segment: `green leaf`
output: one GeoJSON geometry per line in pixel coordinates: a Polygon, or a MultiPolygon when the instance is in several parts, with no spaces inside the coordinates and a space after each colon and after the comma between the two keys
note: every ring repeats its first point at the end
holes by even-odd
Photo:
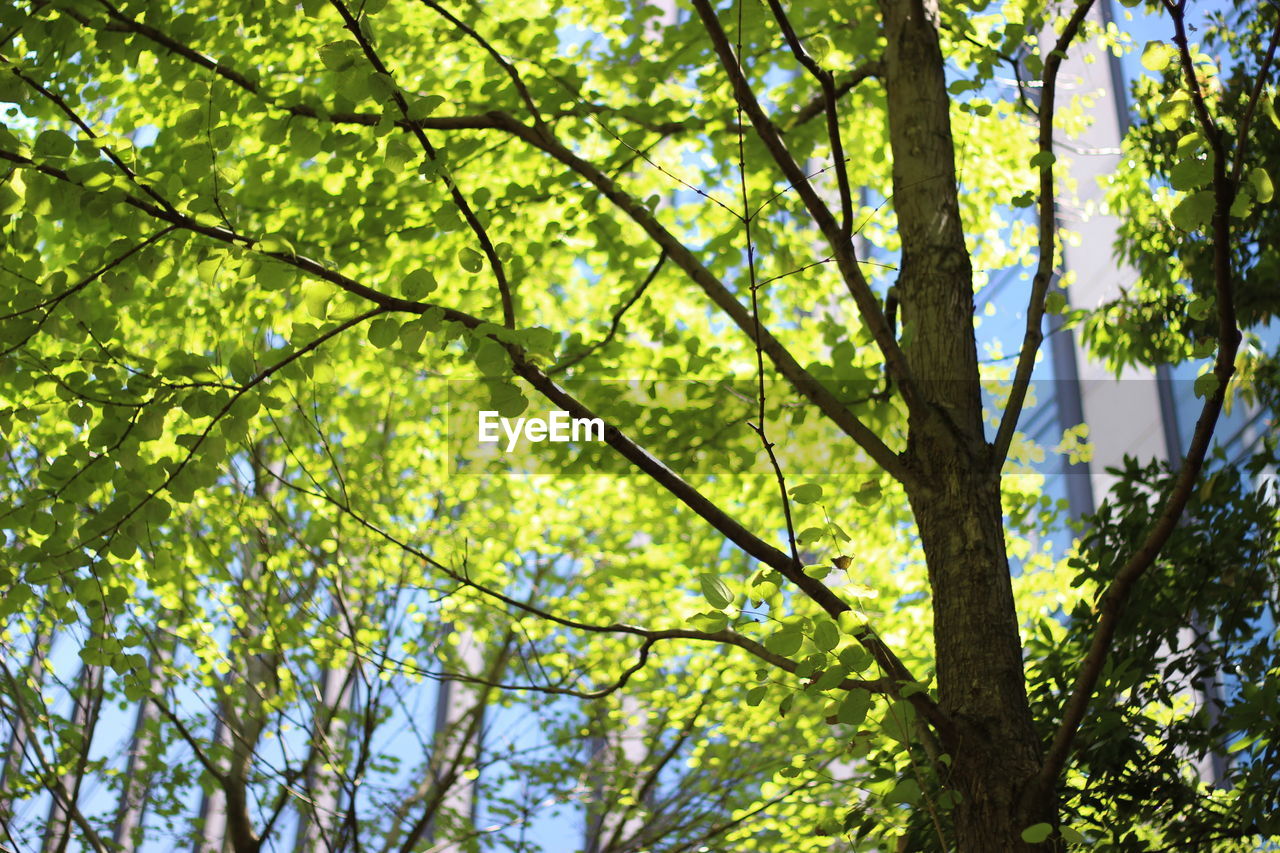
{"type": "Polygon", "coordinates": [[[358,47],[350,41],[343,40],[326,43],[319,48],[319,55],[322,62],[327,69],[336,72],[345,71],[356,64],[358,47]]]}
{"type": "Polygon", "coordinates": [[[483,269],[484,263],[484,258],[480,253],[468,247],[460,250],[457,257],[459,265],[467,272],[473,274],[477,274],[483,269]]]}
{"type": "Polygon", "coordinates": [[[412,120],[419,120],[427,118],[437,110],[444,102],[444,98],[437,95],[410,97],[409,104],[408,117],[412,120]]]}
{"type": "Polygon", "coordinates": [[[524,396],[519,387],[511,383],[503,382],[495,382],[490,385],[491,404],[493,409],[497,411],[501,417],[512,418],[519,417],[529,405],[528,399],[524,396]]]}
{"type": "Polygon", "coordinates": [[[918,783],[914,779],[906,778],[898,781],[892,790],[886,795],[885,800],[887,804],[903,804],[914,805],[921,798],[921,790],[918,783]]]}
{"type": "Polygon", "coordinates": [[[381,349],[389,346],[397,340],[400,330],[399,323],[391,317],[379,317],[370,324],[367,333],[368,340],[374,346],[381,349]]]}
{"type": "Polygon", "coordinates": [[[433,274],[428,270],[419,268],[412,271],[403,278],[401,284],[401,290],[405,298],[416,301],[422,299],[437,290],[438,284],[433,274]]]}
{"type": "Polygon", "coordinates": [[[329,305],[335,294],[334,289],[325,282],[315,281],[309,281],[304,284],[302,291],[302,300],[308,314],[317,319],[322,320],[326,318],[329,305]]]}
{"type": "Polygon", "coordinates": [[[1209,317],[1215,307],[1216,299],[1212,297],[1197,297],[1190,302],[1187,306],[1187,314],[1194,319],[1203,321],[1209,317]]]}
{"type": "Polygon", "coordinates": [[[384,156],[384,162],[388,169],[394,172],[400,172],[404,170],[407,164],[415,160],[420,156],[420,152],[401,136],[396,135],[387,137],[384,156]]]}
{"type": "Polygon", "coordinates": [[[909,744],[914,738],[914,724],[916,713],[914,707],[908,702],[900,700],[895,700],[888,705],[881,720],[881,728],[888,737],[904,745],[909,744]]]}
{"type": "Polygon", "coordinates": [[[271,291],[287,290],[296,280],[296,272],[294,268],[284,263],[272,260],[264,260],[257,269],[255,279],[265,289],[271,291]]]}
{"type": "Polygon", "coordinates": [[[768,650],[784,657],[788,657],[798,652],[803,642],[803,635],[797,630],[788,626],[765,639],[764,644],[768,650]]]}
{"type": "Polygon", "coordinates": [[[487,376],[501,376],[509,372],[510,363],[508,355],[503,346],[496,341],[490,339],[486,339],[481,341],[477,348],[475,362],[480,371],[487,376]]]}
{"type": "Polygon", "coordinates": [[[1026,842],[1035,844],[1040,843],[1048,839],[1053,832],[1053,828],[1051,824],[1047,823],[1038,823],[1028,827],[1021,832],[1021,839],[1026,842]]]}
{"type": "Polygon", "coordinates": [[[839,723],[851,726],[861,726],[865,720],[871,706],[872,696],[868,691],[860,688],[856,688],[848,691],[839,706],[836,716],[839,723]]]}
{"type": "Polygon", "coordinates": [[[1170,183],[1173,188],[1180,191],[1188,191],[1205,185],[1211,180],[1213,167],[1211,161],[1187,157],[1176,164],[1170,172],[1170,183]]]}
{"type": "Polygon", "coordinates": [[[805,688],[807,692],[815,692],[819,693],[836,688],[845,677],[845,673],[838,667],[832,667],[818,673],[818,677],[809,685],[805,688]]]}
{"type": "Polygon", "coordinates": [[[304,160],[313,158],[321,151],[323,142],[322,137],[306,123],[300,122],[293,125],[289,133],[290,145],[294,152],[304,160]]]}
{"type": "Polygon", "coordinates": [[[1171,222],[1182,231],[1193,231],[1208,224],[1212,216],[1215,203],[1213,193],[1209,191],[1199,191],[1189,195],[1176,205],[1171,214],[1171,222]]]}
{"type": "Polygon", "coordinates": [[[823,490],[821,485],[814,483],[806,483],[790,488],[789,493],[793,500],[801,504],[809,504],[814,503],[821,499],[823,494],[823,490]]]}
{"type": "Polygon", "coordinates": [[[1080,831],[1068,826],[1064,825],[1059,828],[1060,833],[1064,840],[1069,843],[1082,844],[1086,841],[1085,837],[1080,831]]]}
{"type": "Polygon", "coordinates": [[[1180,161],[1184,159],[1191,158],[1206,147],[1207,143],[1202,131],[1196,130],[1186,134],[1179,138],[1176,149],[1176,156],[1180,161]]]}
{"type": "Polygon", "coordinates": [[[1176,94],[1159,102],[1156,109],[1159,119],[1159,125],[1167,131],[1176,131],[1183,127],[1191,117],[1193,112],[1193,107],[1189,97],[1182,93],[1176,94]]]}
{"type": "Polygon", "coordinates": [[[22,209],[24,202],[24,196],[18,192],[14,188],[7,184],[0,184],[0,216],[9,216],[18,212],[22,209]]]}
{"type": "Polygon", "coordinates": [[[1280,130],[1280,114],[1277,113],[1274,96],[1270,96],[1262,99],[1264,109],[1275,127],[1280,130]]]}
{"type": "Polygon", "coordinates": [[[817,527],[809,527],[802,530],[797,536],[797,542],[801,545],[809,545],[821,541],[826,534],[823,528],[817,527]]]}
{"type": "Polygon", "coordinates": [[[1202,399],[1207,398],[1213,394],[1218,390],[1220,384],[1217,375],[1212,372],[1207,372],[1197,377],[1193,384],[1193,391],[1196,397],[1202,399]]]}
{"type": "Polygon", "coordinates": [[[419,353],[427,331],[426,326],[420,319],[403,324],[400,328],[400,344],[402,349],[406,354],[413,355],[419,353]]]}
{"type": "Polygon", "coordinates": [[[1250,171],[1249,179],[1254,189],[1257,201],[1264,204],[1269,203],[1274,198],[1274,188],[1272,180],[1266,169],[1262,167],[1256,167],[1250,171]]]}
{"type": "Polygon", "coordinates": [[[1141,64],[1148,70],[1155,72],[1163,71],[1168,65],[1175,55],[1175,49],[1165,42],[1157,41],[1149,41],[1144,48],[1141,58],[1141,64]]]}
{"type": "Polygon", "coordinates": [[[817,62],[821,63],[829,56],[832,49],[832,44],[830,38],[820,33],[811,36],[806,39],[805,45],[809,53],[817,62]]]}
{"type": "Polygon", "coordinates": [[[815,627],[813,639],[816,646],[823,651],[832,651],[840,642],[840,633],[838,628],[830,619],[820,619],[815,627]]]}
{"type": "Polygon", "coordinates": [[[734,597],[728,586],[716,575],[704,573],[699,576],[699,582],[703,596],[712,607],[718,610],[723,610],[733,602],[734,597]]]}
{"type": "Polygon", "coordinates": [[[1067,301],[1065,296],[1061,291],[1055,290],[1047,294],[1045,302],[1045,309],[1047,313],[1056,315],[1064,313],[1067,307],[1067,301]]]}
{"type": "Polygon", "coordinates": [[[1230,216],[1236,218],[1244,218],[1248,216],[1252,209],[1255,200],[1253,194],[1251,185],[1246,185],[1245,191],[1238,192],[1232,203],[1229,213],[1230,216]]]}
{"type": "Polygon", "coordinates": [[[1056,156],[1050,151],[1038,151],[1030,160],[1030,166],[1033,168],[1043,168],[1052,166],[1056,160],[1056,156]]]}
{"type": "Polygon", "coordinates": [[[43,159],[64,159],[70,156],[74,148],[73,140],[68,136],[60,131],[51,129],[41,132],[35,141],[33,148],[34,153],[43,159]]]}
{"type": "Polygon", "coordinates": [[[859,645],[853,645],[839,652],[839,659],[843,667],[850,672],[861,672],[867,669],[874,663],[874,658],[866,649],[859,645]]]}
{"type": "Polygon", "coordinates": [[[715,610],[695,614],[689,620],[690,625],[693,629],[710,633],[714,633],[724,630],[728,625],[728,620],[725,613],[715,610]]]}

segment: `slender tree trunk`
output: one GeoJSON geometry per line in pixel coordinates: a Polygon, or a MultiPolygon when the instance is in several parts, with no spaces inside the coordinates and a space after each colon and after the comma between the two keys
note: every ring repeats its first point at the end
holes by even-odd
{"type": "MultiPolygon", "coordinates": [[[[151,782],[151,762],[149,754],[155,743],[155,728],[160,718],[159,706],[148,697],[139,704],[124,773],[124,780],[112,838],[121,853],[132,853],[137,849],[136,834],[140,833],[151,782]]],[[[148,696],[160,695],[163,689],[162,676],[168,656],[157,651],[152,658],[148,696]]]]}
{"type": "Polygon", "coordinates": [[[72,752],[75,759],[70,770],[59,777],[51,789],[52,797],[41,848],[44,853],[65,853],[72,835],[72,807],[77,801],[83,778],[83,771],[91,745],[102,698],[102,670],[100,666],[86,664],[81,667],[73,693],[74,706],[71,721],[73,735],[78,735],[78,743],[60,748],[57,753],[60,761],[65,761],[72,752]]]}
{"type": "MultiPolygon", "coordinates": [[[[226,779],[227,815],[227,841],[236,853],[257,853],[262,841],[255,832],[249,808],[250,792],[250,774],[254,764],[256,750],[266,725],[263,706],[275,691],[282,655],[279,651],[249,652],[234,663],[244,688],[225,706],[231,731],[231,755],[226,779]]],[[[271,594],[260,589],[258,582],[270,572],[269,559],[276,547],[269,527],[258,527],[246,547],[244,562],[245,588],[243,603],[247,616],[242,632],[243,648],[250,648],[272,629],[271,594]]],[[[279,490],[280,464],[266,458],[272,447],[268,442],[259,442],[252,455],[254,498],[263,503],[269,502],[279,490]]]]}
{"type": "Polygon", "coordinates": [[[299,819],[293,849],[299,853],[335,850],[341,789],[338,773],[332,768],[325,769],[326,763],[339,764],[345,755],[346,725],[343,717],[350,704],[352,692],[353,660],[345,666],[324,669],[321,678],[320,697],[313,712],[312,739],[306,767],[306,787],[308,802],[299,808],[299,819]]]}
{"type": "Polygon", "coordinates": [[[383,846],[383,853],[395,850],[406,853],[425,843],[444,853],[457,853],[465,848],[465,842],[437,838],[442,811],[451,820],[461,816],[469,823],[474,821],[477,808],[475,782],[459,783],[465,770],[478,764],[483,750],[484,722],[487,708],[496,690],[491,684],[499,680],[508,665],[513,650],[514,632],[508,629],[499,644],[483,649],[466,636],[460,645],[459,663],[466,674],[480,677],[485,683],[459,688],[456,682],[447,679],[440,682],[431,754],[421,781],[411,796],[406,798],[398,808],[383,846]],[[400,837],[410,811],[421,804],[422,811],[400,837]],[[493,655],[487,662],[482,658],[485,651],[493,655]]]}
{"type": "MultiPolygon", "coordinates": [[[[200,834],[193,853],[222,853],[226,836],[227,809],[225,793],[220,787],[216,787],[202,797],[199,812],[198,823],[200,834]]],[[[215,725],[212,743],[224,749],[229,748],[231,740],[231,732],[224,715],[220,710],[215,725]]]]}
{"type": "MultiPolygon", "coordinates": [[[[11,715],[7,751],[0,767],[0,825],[3,829],[4,838],[13,843],[10,824],[12,818],[14,798],[10,790],[14,777],[20,773],[26,753],[29,733],[24,714],[16,713],[11,715]]],[[[52,641],[52,636],[46,636],[41,618],[37,615],[32,633],[31,653],[27,665],[23,671],[23,682],[34,682],[37,692],[43,680],[45,658],[52,641]]],[[[11,683],[11,701],[22,702],[17,685],[11,683]]]]}
{"type": "Polygon", "coordinates": [[[951,783],[962,798],[954,814],[958,848],[966,853],[1034,849],[1019,837],[1028,824],[1055,821],[1052,794],[1022,802],[1039,765],[1040,751],[1025,691],[1021,646],[1005,549],[999,477],[984,432],[974,331],[971,265],[961,225],[944,66],[939,44],[937,0],[881,0],[887,43],[885,59],[895,204],[903,247],[898,287],[902,302],[904,353],[923,400],[911,413],[907,456],[920,477],[907,488],[925,552],[933,598],[938,685],[941,705],[956,724],[945,747],[952,754],[951,783]]]}

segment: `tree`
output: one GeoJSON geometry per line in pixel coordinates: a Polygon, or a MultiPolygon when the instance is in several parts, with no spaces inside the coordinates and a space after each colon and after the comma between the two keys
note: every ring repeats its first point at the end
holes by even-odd
{"type": "MultiPolygon", "coordinates": [[[[1273,679],[1273,641],[1255,630],[1275,598],[1274,503],[1227,474],[1201,477],[1238,360],[1239,221],[1270,201],[1267,147],[1249,144],[1273,104],[1268,84],[1279,32],[1274,8],[1246,20],[1229,86],[1188,37],[1185,1],[1161,6],[1175,33],[1142,54],[1182,111],[1160,114],[1177,137],[1173,165],[1154,157],[1134,169],[1131,200],[1171,170],[1173,211],[1131,205],[1127,251],[1186,259],[1175,278],[1145,274],[1144,287],[1198,296],[1197,357],[1212,357],[1194,436],[1175,472],[1131,468],[1068,563],[1038,556],[1009,567],[1030,533],[1063,522],[1022,475],[1034,453],[1018,429],[1057,284],[1055,117],[1082,107],[1058,103],[1057,72],[1074,44],[1117,36],[1088,22],[1092,3],[1040,4],[693,2],[687,15],[644,3],[470,5],[302,0],[296,7],[60,0],[0,10],[4,251],[5,594],[6,648],[29,648],[30,663],[5,663],[3,702],[24,751],[4,779],[10,801],[44,789],[58,820],[5,819],[11,843],[108,850],[161,836],[244,853],[297,839],[301,849],[418,850],[440,843],[525,849],[547,803],[583,802],[592,850],[827,849],[843,834],[860,849],[1050,850],[1084,838],[1126,849],[1275,836],[1262,786],[1274,779],[1274,680],[1248,691],[1215,726],[1192,725],[1174,686],[1218,665],[1273,679]],[[1009,372],[978,359],[974,282],[1032,252],[1025,332],[1009,372]],[[1220,529],[1236,530],[1247,592],[1219,635],[1180,657],[1177,635],[1199,623],[1160,604],[1191,565],[1220,602],[1235,594],[1204,544],[1220,529]],[[603,424],[603,438],[490,453],[475,441],[476,411],[536,415],[540,405],[603,424]],[[1188,781],[1184,755],[1141,753],[1169,725],[1187,751],[1217,749],[1224,732],[1245,733],[1251,762],[1227,792],[1188,781]],[[127,762],[102,741],[111,702],[132,709],[127,762]],[[76,687],[45,677],[58,650],[81,659],[76,687]],[[1121,744],[1129,761],[1109,762],[1081,745],[1121,744]],[[1010,211],[1033,204],[1036,228],[1011,226],[1010,211]],[[1194,814],[1165,807],[1151,791],[1172,791],[1194,814]],[[455,699],[424,706],[424,680],[455,699]],[[498,734],[538,718],[537,734],[498,734]]],[[[1128,323],[1129,351],[1158,352],[1149,328],[1128,323]]]]}

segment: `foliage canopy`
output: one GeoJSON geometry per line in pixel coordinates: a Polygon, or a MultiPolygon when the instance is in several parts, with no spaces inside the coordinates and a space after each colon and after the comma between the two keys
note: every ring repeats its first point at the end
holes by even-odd
{"type": "MultiPolygon", "coordinates": [[[[585,820],[591,850],[1059,849],[1083,841],[1102,849],[1234,848],[1276,835],[1275,501],[1232,465],[1197,480],[1235,370],[1240,334],[1274,315],[1277,130],[1271,84],[1277,10],[1231,10],[1188,42],[1185,3],[1145,9],[1177,25],[1141,53],[1150,72],[1110,201],[1125,217],[1118,250],[1141,277],[1118,303],[1068,314],[1116,367],[1209,358],[1201,424],[1180,467],[1127,465],[1108,501],[1067,550],[1067,508],[1044,495],[1043,448],[1017,430],[1049,312],[1064,311],[1054,200],[1067,195],[1052,140],[1089,122],[1087,104],[1054,93],[1065,50],[1092,40],[1121,53],[1133,45],[1078,4],[842,0],[834,4],[589,2],[575,5],[307,0],[294,4],[58,0],[0,7],[0,430],[4,436],[1,699],[13,749],[0,777],[0,817],[15,848],[108,850],[197,843],[201,850],[569,849],[564,827],[585,820]],[[473,440],[478,409],[515,417],[558,409],[604,420],[606,441],[488,453],[473,440]],[[1027,329],[978,357],[976,293],[1009,268],[1026,273],[1015,304],[989,304],[1027,329]],[[1234,756],[1215,787],[1192,767],[1229,744],[1234,756]],[[1222,674],[1229,688],[1214,711],[1187,692],[1222,674]]],[[[1273,361],[1246,345],[1250,405],[1267,398],[1273,361]]]]}

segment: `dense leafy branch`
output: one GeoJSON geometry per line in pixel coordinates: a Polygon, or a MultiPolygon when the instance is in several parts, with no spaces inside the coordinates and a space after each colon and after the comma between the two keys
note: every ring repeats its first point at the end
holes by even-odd
{"type": "MultiPolygon", "coordinates": [[[[806,209],[830,244],[840,272],[863,318],[902,389],[904,398],[910,407],[916,404],[914,386],[898,343],[891,334],[879,303],[858,264],[851,239],[843,233],[831,212],[782,140],[781,133],[764,112],[740,67],[714,9],[704,0],[695,0],[694,5],[729,81],[736,101],[747,115],[752,126],[786,179],[800,197],[806,209]]],[[[856,431],[846,430],[885,470],[904,483],[914,475],[900,458],[883,446],[880,439],[860,425],[856,431]]],[[[802,392],[804,387],[792,379],[802,392]]]]}
{"type": "MultiPolygon", "coordinates": [[[[1217,299],[1218,347],[1212,370],[1217,382],[1204,401],[1177,477],[1154,524],[1121,567],[1099,600],[1097,626],[1064,710],[1063,717],[1047,753],[1038,782],[1048,787],[1063,770],[1103,669],[1117,629],[1138,580],[1151,567],[1176,528],[1200,476],[1233,375],[1241,337],[1235,306],[1235,284],[1231,258],[1232,243],[1231,210],[1239,189],[1238,181],[1226,170],[1230,152],[1225,135],[1211,115],[1204,98],[1186,33],[1185,2],[1165,3],[1175,25],[1175,40],[1187,89],[1191,95],[1200,131],[1207,137],[1212,153],[1212,189],[1214,202],[1210,225],[1213,250],[1213,286],[1217,299]]],[[[1265,64],[1258,70],[1259,80],[1263,82],[1269,73],[1276,42],[1272,39],[1265,64]]],[[[1231,146],[1242,153],[1246,137],[1240,134],[1231,146]]]]}
{"type": "MultiPolygon", "coordinates": [[[[622,190],[612,178],[562,145],[545,125],[529,127],[503,111],[491,111],[481,116],[401,119],[406,128],[419,135],[427,129],[500,129],[547,153],[585,179],[641,226],[740,328],[751,335],[754,325],[750,314],[694,254],[669,231],[663,227],[649,209],[622,190]]],[[[837,265],[870,328],[891,364],[905,371],[898,345],[890,333],[878,301],[871,292],[847,237],[839,238],[834,222],[804,173],[799,170],[781,140],[780,133],[749,98],[743,105],[776,159],[781,155],[785,174],[832,243],[837,265]]],[[[901,481],[911,476],[902,459],[840,402],[822,384],[801,367],[780,342],[765,329],[761,346],[780,373],[853,439],[884,469],[901,481]]],[[[248,91],[257,93],[260,88],[247,77],[210,59],[156,30],[113,11],[124,24],[196,63],[215,71],[248,91]]],[[[376,125],[378,115],[331,114],[331,121],[376,125]]],[[[314,109],[299,104],[288,108],[293,115],[316,116],[314,109]]]]}
{"type": "MultiPolygon", "coordinates": [[[[440,172],[453,202],[474,234],[492,270],[500,295],[504,325],[511,330],[516,326],[515,311],[512,290],[504,265],[487,231],[447,168],[442,168],[440,172]]],[[[411,116],[408,103],[359,22],[342,0],[330,0],[333,6],[341,16],[347,29],[359,45],[372,68],[392,81],[392,99],[406,122],[411,116]]],[[[439,157],[422,127],[413,127],[412,132],[428,159],[434,164],[438,164],[439,157]]],[[[535,111],[535,120],[542,121],[535,111]]]]}

